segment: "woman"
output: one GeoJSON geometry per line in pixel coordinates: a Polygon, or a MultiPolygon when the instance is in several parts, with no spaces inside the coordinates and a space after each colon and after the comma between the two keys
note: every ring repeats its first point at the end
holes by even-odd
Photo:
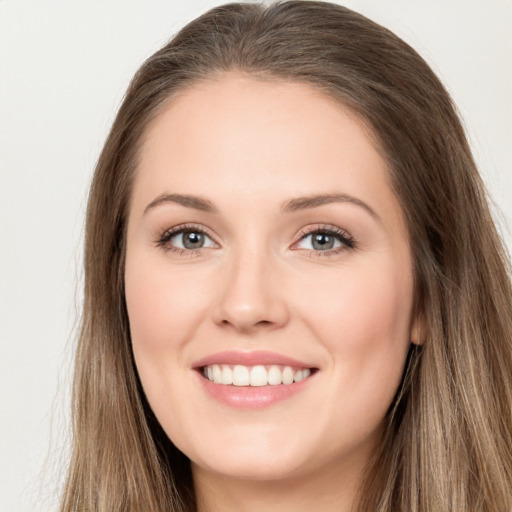
{"type": "Polygon", "coordinates": [[[326,3],[290,1],[268,6],[231,4],[210,11],[184,28],[171,42],[146,61],[133,80],[99,160],[91,190],[87,216],[84,315],[76,362],[73,454],[61,510],[242,510],[495,511],[512,509],[512,295],[508,267],[465,136],[448,94],[421,58],[395,35],[350,10],[326,3]]]}

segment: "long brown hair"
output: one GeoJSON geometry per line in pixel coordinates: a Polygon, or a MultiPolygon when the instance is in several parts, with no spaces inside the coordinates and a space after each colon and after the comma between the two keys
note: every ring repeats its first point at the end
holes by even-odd
{"type": "Polygon", "coordinates": [[[195,82],[233,71],[268,80],[294,81],[312,85],[356,112],[370,126],[376,144],[389,165],[392,185],[408,220],[415,276],[415,314],[421,326],[421,348],[411,348],[403,381],[387,419],[387,427],[379,450],[368,467],[357,510],[405,512],[491,512],[512,510],[512,296],[509,265],[488,208],[486,195],[455,109],[447,92],[420,56],[394,34],[347,8],[323,2],[289,1],[266,6],[235,3],[215,8],[187,25],[164,47],[145,62],[132,81],[97,164],[88,204],[85,247],[85,297],[81,331],[76,356],[73,410],[73,450],[61,511],[184,511],[196,508],[188,459],[173,446],[154,417],[142,391],[133,360],[123,286],[126,220],[138,151],[147,124],[176,93],[195,82]]]}

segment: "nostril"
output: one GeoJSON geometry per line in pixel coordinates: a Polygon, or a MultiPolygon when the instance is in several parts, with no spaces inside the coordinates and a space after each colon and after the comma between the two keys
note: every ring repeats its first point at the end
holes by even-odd
{"type": "Polygon", "coordinates": [[[280,325],[279,323],[267,319],[254,321],[252,318],[246,318],[238,317],[236,318],[226,318],[220,321],[219,325],[227,327],[230,326],[242,332],[251,332],[261,330],[267,330],[271,329],[280,325]]]}

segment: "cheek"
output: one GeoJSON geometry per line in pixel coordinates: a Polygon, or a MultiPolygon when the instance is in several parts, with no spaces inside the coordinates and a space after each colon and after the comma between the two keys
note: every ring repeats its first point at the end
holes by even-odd
{"type": "Polygon", "coordinates": [[[372,268],[366,267],[359,270],[355,268],[341,272],[335,277],[325,281],[322,286],[313,286],[302,306],[310,312],[308,328],[323,345],[331,360],[331,364],[327,365],[330,394],[317,397],[321,405],[315,414],[316,423],[320,424],[332,442],[332,450],[341,450],[357,440],[374,439],[394,398],[402,377],[407,352],[410,345],[410,317],[412,306],[412,276],[395,264],[389,264],[382,272],[376,265],[372,268]]]}
{"type": "Polygon", "coordinates": [[[322,343],[330,354],[334,375],[340,386],[361,391],[359,398],[383,403],[392,400],[402,375],[405,359],[410,343],[410,321],[412,308],[413,288],[412,272],[407,270],[410,266],[400,266],[394,260],[384,264],[347,269],[329,280],[312,287],[302,307],[308,310],[309,328],[322,343]]]}
{"type": "Polygon", "coordinates": [[[183,407],[183,396],[180,392],[187,372],[187,348],[205,316],[205,291],[200,279],[194,278],[181,269],[170,270],[168,262],[164,258],[160,261],[141,252],[132,251],[127,257],[125,275],[125,290],[133,352],[136,366],[145,394],[154,412],[166,431],[176,433],[181,432],[181,425],[174,415],[174,411],[183,407]]]}
{"type": "Polygon", "coordinates": [[[163,342],[168,343],[175,335],[180,334],[179,330],[189,325],[188,319],[196,314],[201,304],[201,291],[196,284],[187,280],[187,276],[179,272],[170,272],[165,264],[152,262],[148,265],[142,257],[134,257],[127,261],[125,275],[126,300],[133,342],[141,340],[154,343],[163,342]]]}
{"type": "Polygon", "coordinates": [[[395,260],[385,261],[381,262],[377,261],[371,265],[349,268],[338,273],[333,273],[328,280],[312,288],[307,298],[309,307],[313,305],[315,309],[311,316],[312,323],[315,317],[321,320],[314,323],[326,334],[320,337],[333,344],[333,349],[352,351],[362,351],[366,348],[373,349],[403,341],[405,337],[408,343],[413,292],[412,274],[408,269],[410,265],[401,266],[395,260]]]}
{"type": "Polygon", "coordinates": [[[166,262],[144,261],[144,257],[135,256],[127,260],[125,275],[126,300],[133,348],[138,368],[148,359],[159,365],[165,364],[164,355],[172,353],[181,353],[179,349],[191,339],[204,314],[205,302],[203,289],[197,279],[191,279],[186,272],[170,271],[166,262]]]}

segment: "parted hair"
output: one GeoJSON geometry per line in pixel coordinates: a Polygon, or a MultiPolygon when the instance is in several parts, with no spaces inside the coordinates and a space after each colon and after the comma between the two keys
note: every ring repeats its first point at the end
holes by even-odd
{"type": "Polygon", "coordinates": [[[368,465],[354,511],[383,512],[512,512],[512,295],[509,263],[489,210],[488,199],[455,108],[449,94],[419,54],[389,30],[342,6],[317,1],[284,1],[268,5],[234,3],[214,8],[185,26],[169,43],[146,60],[131,82],[98,161],[90,191],[86,218],[84,304],[75,362],[72,416],[72,452],[60,511],[101,512],[189,512],[196,509],[189,461],[167,438],[146,401],[134,364],[124,292],[125,235],[132,183],[146,127],[174,95],[193,84],[236,71],[263,80],[307,83],[352,110],[369,126],[375,145],[389,166],[389,180],[406,216],[413,259],[414,281],[414,314],[420,326],[420,346],[411,345],[402,382],[389,412],[379,449],[368,465]]]}

